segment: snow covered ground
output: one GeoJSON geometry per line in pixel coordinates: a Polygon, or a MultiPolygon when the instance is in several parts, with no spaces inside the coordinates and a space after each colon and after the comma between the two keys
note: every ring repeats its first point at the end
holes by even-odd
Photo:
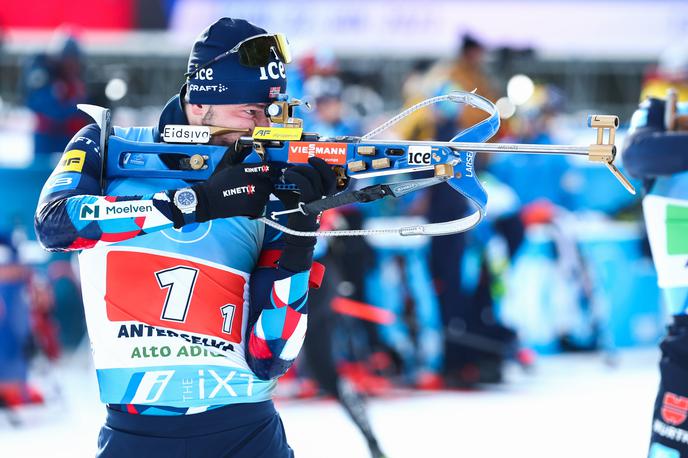
{"type": "MultiPolygon", "coordinates": [[[[658,378],[657,369],[658,352],[654,350],[633,350],[620,353],[616,365],[609,366],[600,355],[554,356],[539,359],[535,373],[526,374],[515,368],[508,373],[509,383],[486,391],[418,392],[386,399],[375,399],[370,402],[371,421],[389,458],[418,457],[463,457],[594,458],[619,457],[630,458],[646,456],[652,407],[658,378]]],[[[63,401],[55,401],[49,409],[24,411],[18,416],[27,423],[19,427],[12,427],[5,416],[0,415],[0,458],[34,457],[73,458],[94,456],[97,433],[104,418],[104,412],[97,400],[97,387],[93,370],[82,358],[63,361],[53,374],[53,380],[59,381],[63,401]]],[[[282,415],[290,442],[298,458],[368,457],[365,443],[338,405],[330,400],[280,401],[278,408],[282,415]]]]}

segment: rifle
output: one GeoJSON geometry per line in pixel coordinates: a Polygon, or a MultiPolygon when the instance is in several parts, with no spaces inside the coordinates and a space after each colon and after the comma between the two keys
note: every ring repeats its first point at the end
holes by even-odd
{"type": "MultiPolygon", "coordinates": [[[[245,163],[269,162],[285,169],[291,164],[307,163],[308,157],[317,156],[331,164],[337,176],[339,192],[332,196],[261,218],[264,223],[287,233],[300,236],[347,236],[386,232],[404,235],[443,235],[466,231],[476,226],[486,214],[487,194],[477,178],[474,168],[474,154],[480,152],[519,154],[557,154],[587,156],[590,161],[603,163],[629,192],[635,194],[634,188],[613,163],[616,156],[615,132],[619,124],[618,116],[594,115],[588,117],[588,126],[597,130],[596,143],[587,146],[502,143],[484,143],[498,131],[500,124],[498,110],[492,102],[472,92],[457,91],[425,100],[409,108],[362,137],[321,138],[317,133],[303,133],[302,120],[293,116],[294,108],[302,104],[299,100],[277,100],[265,109],[274,127],[256,127],[250,136],[242,136],[237,142],[237,149],[251,148],[245,163]],[[310,214],[356,202],[369,202],[386,197],[397,197],[435,185],[447,185],[468,199],[475,209],[470,215],[451,221],[389,229],[306,232],[294,231],[276,222],[279,216],[298,211],[310,214]],[[412,113],[429,105],[446,101],[470,105],[487,113],[488,118],[460,132],[448,142],[430,141],[377,140],[373,138],[412,113]],[[430,171],[433,176],[378,184],[350,191],[351,180],[430,171]]],[[[189,181],[206,180],[225,155],[226,147],[205,144],[215,135],[223,134],[236,129],[208,126],[168,125],[161,134],[165,143],[133,142],[111,134],[108,126],[101,126],[102,159],[105,178],[173,178],[189,181]]],[[[91,115],[96,121],[109,119],[100,107],[79,105],[80,109],[91,115]]],[[[294,190],[294,186],[281,181],[274,186],[280,190],[294,190]]]]}

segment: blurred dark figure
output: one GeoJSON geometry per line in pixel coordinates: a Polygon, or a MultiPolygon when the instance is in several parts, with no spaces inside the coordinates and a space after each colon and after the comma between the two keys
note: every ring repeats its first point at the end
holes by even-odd
{"type": "MultiPolygon", "coordinates": [[[[502,371],[505,360],[516,357],[517,349],[516,332],[498,322],[494,312],[495,301],[492,288],[495,279],[483,249],[481,253],[479,279],[475,290],[469,293],[461,290],[462,278],[461,266],[469,241],[468,235],[462,233],[444,237],[435,237],[432,241],[431,265],[444,315],[446,329],[445,334],[446,356],[445,371],[448,384],[469,385],[476,383],[497,383],[502,381],[502,371]]],[[[476,38],[467,34],[463,36],[459,55],[450,70],[449,79],[466,91],[476,90],[478,94],[494,102],[497,95],[484,68],[486,55],[485,46],[476,38]]],[[[447,189],[433,189],[429,218],[432,222],[449,219],[447,215],[441,216],[440,210],[452,212],[451,218],[463,216],[468,212],[467,201],[447,189]]],[[[503,236],[507,244],[509,260],[523,241],[524,228],[515,215],[505,215],[492,222],[492,229],[503,236]]],[[[488,115],[480,110],[467,106],[461,110],[456,125],[448,125],[439,131],[442,140],[450,140],[456,133],[485,119],[488,115]]],[[[476,158],[476,169],[479,175],[485,172],[487,157],[483,155],[476,158]]]]}
{"type": "MultiPolygon", "coordinates": [[[[469,92],[474,91],[495,103],[497,95],[487,74],[484,70],[486,50],[477,39],[469,35],[463,35],[456,58],[450,61],[438,61],[425,72],[425,63],[419,63],[408,76],[403,87],[403,93],[405,100],[404,109],[429,97],[444,95],[457,90],[469,92]]],[[[450,140],[461,130],[477,123],[488,117],[487,113],[467,105],[445,102],[432,106],[431,110],[420,110],[407,117],[395,129],[401,138],[415,140],[450,140]]]]}
{"type": "MultiPolygon", "coordinates": [[[[521,206],[545,199],[556,205],[571,208],[573,198],[566,189],[565,177],[572,165],[564,155],[501,155],[491,155],[489,171],[503,183],[512,188],[518,196],[521,206]]],[[[557,143],[554,126],[557,117],[564,113],[566,100],[561,90],[552,85],[537,85],[529,101],[517,109],[515,116],[509,119],[511,130],[505,141],[514,143],[551,144],[557,143]]]]}
{"type": "Polygon", "coordinates": [[[308,78],[304,84],[305,95],[315,101],[315,111],[308,129],[318,133],[322,137],[329,137],[345,135],[360,135],[361,127],[355,122],[351,121],[352,116],[346,116],[346,107],[342,99],[343,83],[337,76],[323,76],[318,75],[308,78]]]}
{"type": "Polygon", "coordinates": [[[57,30],[48,51],[34,56],[28,60],[23,71],[22,82],[26,106],[34,112],[36,119],[34,134],[34,151],[36,159],[41,155],[63,151],[68,142],[78,130],[87,124],[87,118],[77,110],[76,104],[87,102],[87,93],[83,75],[83,54],[80,46],[74,35],[64,30],[57,30]]]}
{"type": "Polygon", "coordinates": [[[337,296],[337,287],[341,281],[337,264],[330,256],[320,261],[326,265],[328,278],[319,289],[311,291],[309,298],[313,306],[309,321],[312,332],[307,333],[303,350],[310,373],[323,391],[330,396],[334,396],[346,411],[366,440],[372,458],[380,458],[384,457],[370,424],[364,398],[352,381],[339,374],[334,356],[333,340],[337,327],[341,327],[342,317],[336,314],[332,308],[332,303],[337,296]]]}
{"type": "MultiPolygon", "coordinates": [[[[484,252],[480,254],[480,271],[477,285],[471,293],[462,290],[463,277],[462,262],[470,242],[466,234],[461,233],[432,238],[431,245],[430,265],[436,292],[440,303],[445,333],[445,361],[444,368],[446,384],[450,386],[463,386],[481,383],[498,383],[502,381],[502,371],[505,360],[516,357],[518,348],[515,331],[499,323],[494,312],[495,304],[492,287],[495,279],[484,252]]],[[[429,222],[436,223],[463,217],[469,212],[468,202],[448,186],[437,185],[431,188],[428,215],[429,222]]],[[[523,227],[517,217],[506,216],[493,222],[492,229],[503,236],[507,243],[509,259],[513,259],[513,255],[523,240],[523,227]]]]}
{"type": "Polygon", "coordinates": [[[24,266],[20,265],[17,259],[17,251],[11,241],[10,237],[3,234],[0,238],[0,407],[10,407],[29,402],[40,402],[42,398],[27,386],[28,364],[31,342],[30,310],[28,299],[28,293],[31,271],[24,266]]]}
{"type": "MultiPolygon", "coordinates": [[[[436,292],[440,303],[445,334],[445,378],[448,385],[471,385],[476,383],[501,382],[503,362],[516,354],[516,335],[512,330],[499,324],[494,313],[494,299],[491,291],[494,280],[485,257],[481,257],[480,277],[476,289],[469,293],[462,291],[462,264],[469,241],[465,233],[431,238],[430,267],[436,292]]],[[[493,101],[497,96],[483,67],[486,49],[475,37],[464,34],[457,58],[448,65],[436,64],[421,81],[407,80],[407,95],[412,102],[428,97],[447,93],[453,90],[473,91],[493,101]]],[[[445,103],[434,106],[430,117],[425,112],[401,127],[402,137],[411,140],[450,140],[459,132],[486,118],[486,113],[468,106],[445,103]],[[431,118],[432,124],[426,125],[431,118]]],[[[430,223],[442,222],[466,216],[470,209],[466,200],[445,184],[431,187],[427,201],[427,217],[430,223]]],[[[519,247],[523,237],[523,228],[517,217],[511,216],[494,222],[494,230],[502,234],[507,242],[510,256],[519,247]]],[[[484,169],[483,156],[476,159],[476,167],[484,169]]]]}
{"type": "MultiPolygon", "coordinates": [[[[496,101],[497,95],[484,68],[486,51],[482,43],[476,38],[466,33],[462,38],[459,52],[457,57],[449,69],[449,80],[461,89],[469,92],[475,90],[480,95],[494,102],[496,101]]],[[[468,127],[486,118],[488,115],[483,111],[466,105],[461,111],[457,120],[458,126],[462,128],[468,127]]],[[[446,132],[447,140],[455,135],[459,130],[452,130],[446,132]]]]}
{"type": "MultiPolygon", "coordinates": [[[[339,368],[341,362],[338,356],[353,349],[347,348],[355,333],[349,323],[351,319],[335,312],[333,305],[339,296],[345,293],[348,299],[360,299],[362,295],[363,277],[370,269],[373,262],[369,248],[363,245],[363,239],[358,237],[340,238],[344,241],[332,240],[331,246],[325,246],[326,242],[321,240],[314,256],[327,268],[327,276],[320,288],[311,290],[308,298],[312,306],[309,316],[309,331],[306,335],[303,352],[309,373],[325,393],[336,398],[365,438],[372,458],[385,458],[371,427],[367,412],[365,399],[354,382],[341,374],[339,368]],[[346,255],[342,253],[341,249],[347,249],[346,255]]],[[[356,224],[356,218],[346,218],[331,210],[324,214],[320,225],[326,229],[336,226],[356,224]]]]}
{"type": "Polygon", "coordinates": [[[65,349],[74,349],[82,342],[86,334],[86,326],[82,300],[80,284],[77,271],[75,272],[70,257],[59,254],[49,265],[47,271],[47,279],[54,293],[54,317],[59,324],[59,341],[65,349]]]}
{"type": "Polygon", "coordinates": [[[51,289],[47,283],[39,281],[30,268],[20,263],[17,250],[10,235],[1,234],[0,239],[0,408],[15,408],[26,404],[43,403],[43,395],[28,383],[29,360],[37,350],[41,350],[49,359],[55,359],[60,354],[60,346],[57,337],[57,329],[51,315],[53,301],[51,289]]]}
{"type": "Polygon", "coordinates": [[[661,53],[656,66],[652,68],[645,74],[640,96],[640,102],[650,97],[662,99],[666,97],[669,88],[677,93],[678,100],[683,102],[688,101],[688,45],[683,41],[678,41],[661,53]]]}

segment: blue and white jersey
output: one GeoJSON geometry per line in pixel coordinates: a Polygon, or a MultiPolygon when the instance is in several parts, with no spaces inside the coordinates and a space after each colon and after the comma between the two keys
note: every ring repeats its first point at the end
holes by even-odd
{"type": "MultiPolygon", "coordinates": [[[[625,167],[634,175],[644,179],[649,186],[648,193],[643,200],[643,207],[648,236],[656,269],[658,274],[658,284],[662,289],[670,314],[688,314],[688,230],[688,168],[681,164],[688,164],[688,137],[685,133],[669,132],[663,131],[664,104],[658,100],[648,100],[641,105],[632,118],[623,158],[625,167]]],[[[679,103],[678,107],[679,113],[688,114],[688,103],[679,103]]]]}
{"type": "MultiPolygon", "coordinates": [[[[99,127],[92,125],[83,129],[69,144],[62,160],[44,187],[36,214],[36,230],[42,245],[55,250],[81,250],[79,257],[84,304],[102,401],[133,412],[160,415],[201,412],[209,408],[236,403],[259,402],[269,399],[279,376],[289,368],[301,348],[306,329],[309,272],[291,272],[273,264],[279,256],[276,233],[268,233],[261,222],[241,217],[189,224],[177,230],[172,226],[170,191],[190,185],[176,179],[116,179],[108,182],[105,189],[100,191],[99,127]],[[266,252],[273,261],[264,262],[266,252]]],[[[114,134],[129,140],[155,142],[157,130],[150,128],[115,129],[114,134]]]]}

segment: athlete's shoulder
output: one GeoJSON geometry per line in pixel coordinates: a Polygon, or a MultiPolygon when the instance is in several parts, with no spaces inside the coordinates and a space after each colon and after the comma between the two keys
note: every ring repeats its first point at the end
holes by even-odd
{"type": "Polygon", "coordinates": [[[118,137],[131,141],[138,142],[156,142],[156,128],[152,126],[132,127],[119,127],[117,126],[113,128],[113,134],[118,137]]]}
{"type": "MultiPolygon", "coordinates": [[[[155,127],[151,126],[143,126],[127,127],[113,126],[110,134],[130,141],[147,142],[154,142],[155,127]]],[[[84,127],[75,134],[69,145],[86,145],[97,151],[100,145],[101,129],[97,124],[93,123],[84,127]]]]}
{"type": "Polygon", "coordinates": [[[77,148],[82,147],[95,152],[99,153],[100,137],[101,128],[97,124],[93,123],[80,129],[74,136],[69,143],[66,151],[77,148]]]}

